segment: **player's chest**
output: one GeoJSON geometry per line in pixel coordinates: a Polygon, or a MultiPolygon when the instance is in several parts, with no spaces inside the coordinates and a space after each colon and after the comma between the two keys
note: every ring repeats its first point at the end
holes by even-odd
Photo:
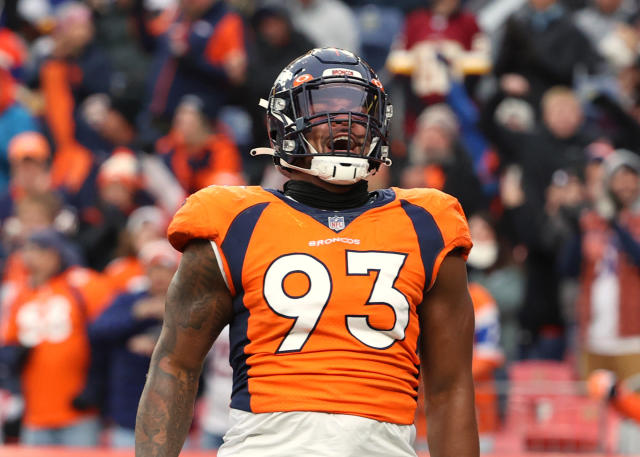
{"type": "Polygon", "coordinates": [[[373,301],[384,303],[400,301],[416,304],[421,300],[425,284],[425,273],[416,233],[410,221],[401,213],[390,210],[382,210],[360,215],[354,218],[345,213],[326,213],[319,217],[312,218],[305,214],[289,214],[285,218],[277,213],[270,214],[266,211],[255,226],[243,264],[241,281],[245,294],[261,296],[271,308],[273,303],[294,302],[299,304],[303,301],[326,303],[330,301],[339,301],[342,308],[373,301]]]}
{"type": "MultiPolygon", "coordinates": [[[[268,216],[260,219],[248,244],[240,280],[233,283],[241,284],[243,305],[251,315],[249,331],[253,339],[262,338],[278,347],[271,348],[277,352],[295,352],[346,339],[342,344],[363,344],[371,348],[387,349],[397,340],[403,340],[408,329],[415,335],[416,309],[421,300],[425,284],[425,273],[415,231],[400,217],[393,219],[395,213],[385,211],[357,217],[340,230],[330,230],[329,223],[342,224],[340,219],[323,223],[308,217],[296,217],[280,220],[268,216]]],[[[340,218],[341,214],[336,213],[326,218],[340,218]]]]}

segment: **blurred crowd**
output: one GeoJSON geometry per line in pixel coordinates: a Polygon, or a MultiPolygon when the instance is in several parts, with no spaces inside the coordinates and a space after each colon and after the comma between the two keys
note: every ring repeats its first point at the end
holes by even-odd
{"type": "MultiPolygon", "coordinates": [[[[357,52],[376,69],[394,104],[391,155],[395,164],[370,179],[370,189],[391,186],[437,188],[458,197],[468,218],[474,245],[468,264],[477,325],[474,361],[478,404],[495,405],[478,414],[483,438],[499,427],[500,413],[490,381],[504,377],[509,363],[529,359],[570,361],[579,377],[604,367],[623,379],[640,372],[640,5],[634,0],[351,0],[20,0],[0,2],[0,252],[2,281],[0,300],[0,415],[5,443],[132,446],[137,404],[163,315],[165,293],[180,258],[164,238],[168,221],[187,195],[210,184],[281,186],[283,181],[267,159],[249,158],[248,149],[269,144],[263,111],[257,106],[284,65],[313,47],[337,47],[357,52]]],[[[228,341],[222,336],[213,348],[203,375],[200,406],[190,446],[217,447],[226,428],[229,391],[228,341]]]]}

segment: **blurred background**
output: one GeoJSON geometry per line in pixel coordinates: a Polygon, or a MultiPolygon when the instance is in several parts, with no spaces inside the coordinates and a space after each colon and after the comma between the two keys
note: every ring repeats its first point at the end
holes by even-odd
{"type": "MultiPolygon", "coordinates": [[[[339,47],[358,53],[376,69],[394,105],[391,155],[395,164],[370,179],[370,189],[392,186],[437,188],[458,197],[469,221],[474,247],[468,262],[471,294],[476,312],[474,372],[482,454],[578,453],[640,455],[640,7],[637,0],[182,0],[6,0],[0,4],[0,443],[2,456],[66,455],[68,447],[94,447],[81,455],[132,455],[131,450],[137,405],[163,316],[165,292],[180,258],[164,238],[168,221],[187,195],[210,184],[281,186],[283,181],[269,161],[249,157],[249,148],[268,145],[264,112],[257,106],[284,65],[313,47],[339,47]]],[[[196,418],[185,448],[193,454],[218,447],[227,427],[230,378],[228,337],[221,336],[211,351],[202,379],[196,418]]],[[[419,407],[417,449],[427,452],[425,419],[419,407]]]]}

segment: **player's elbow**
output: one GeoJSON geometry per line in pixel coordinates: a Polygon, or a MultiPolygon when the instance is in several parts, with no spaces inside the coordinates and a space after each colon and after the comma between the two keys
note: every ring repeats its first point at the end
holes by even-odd
{"type": "Polygon", "coordinates": [[[425,405],[428,422],[440,420],[444,417],[450,417],[450,415],[459,416],[465,416],[475,409],[475,402],[473,382],[465,380],[451,385],[445,388],[430,390],[425,392],[425,405]]]}

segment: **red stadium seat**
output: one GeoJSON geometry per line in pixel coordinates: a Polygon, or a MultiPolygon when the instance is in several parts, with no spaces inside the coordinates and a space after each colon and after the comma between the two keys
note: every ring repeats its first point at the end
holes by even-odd
{"type": "Polygon", "coordinates": [[[600,418],[603,406],[582,394],[581,385],[577,380],[570,365],[562,362],[544,361],[525,361],[513,364],[509,369],[510,379],[509,400],[505,425],[506,431],[521,436],[524,450],[542,452],[593,452],[600,450],[602,424],[600,418]]]}

